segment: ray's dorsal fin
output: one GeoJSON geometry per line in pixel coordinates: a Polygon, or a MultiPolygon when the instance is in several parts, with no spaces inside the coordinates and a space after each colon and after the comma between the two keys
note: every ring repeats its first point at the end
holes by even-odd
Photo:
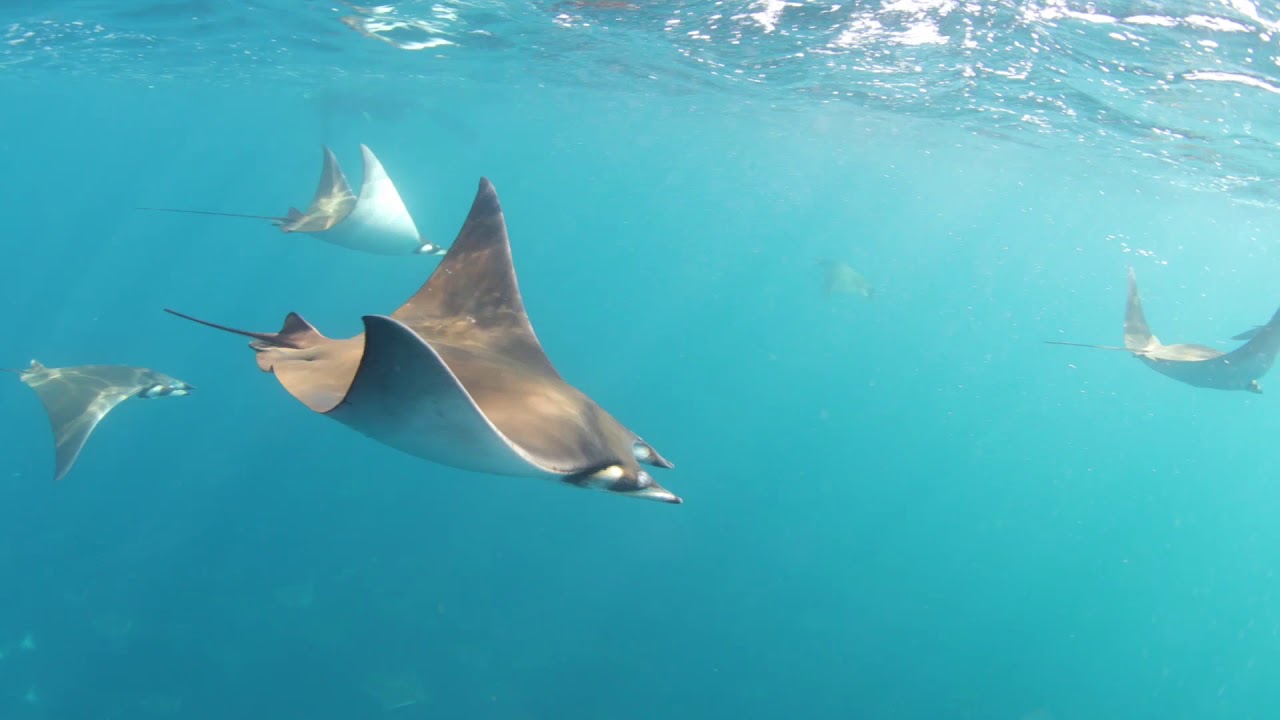
{"type": "Polygon", "coordinates": [[[446,343],[507,356],[548,377],[560,378],[541,346],[528,318],[517,283],[505,221],[496,191],[487,178],[482,178],[466,221],[446,255],[429,279],[411,299],[393,313],[392,317],[434,342],[446,343]]]}

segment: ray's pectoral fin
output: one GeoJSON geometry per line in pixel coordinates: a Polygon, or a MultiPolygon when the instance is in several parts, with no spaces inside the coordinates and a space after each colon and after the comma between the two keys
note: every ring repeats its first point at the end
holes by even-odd
{"type": "Polygon", "coordinates": [[[455,467],[505,474],[526,474],[531,466],[544,472],[489,421],[437,353],[407,326],[389,316],[365,315],[365,349],[345,399],[327,414],[366,435],[412,455],[435,458],[455,467]]]}
{"type": "MultiPolygon", "coordinates": [[[[312,199],[312,207],[314,208],[326,202],[336,198],[354,197],[354,194],[347,180],[335,155],[329,147],[323,146],[322,172],[312,199]]],[[[299,217],[303,214],[298,212],[299,217]]]]}
{"type": "Polygon", "coordinates": [[[113,387],[92,377],[51,377],[44,374],[44,367],[33,360],[29,374],[25,374],[22,379],[36,392],[46,411],[55,442],[55,480],[61,480],[74,464],[90,436],[103,418],[113,409],[136,392],[136,387],[113,387]]]}
{"type": "Polygon", "coordinates": [[[1136,355],[1143,356],[1160,347],[1159,341],[1150,331],[1143,309],[1133,268],[1128,268],[1128,291],[1124,327],[1124,347],[1057,341],[1043,341],[1049,344],[1062,345],[1112,351],[1127,351],[1136,355]]]}
{"type": "Polygon", "coordinates": [[[1128,270],[1128,291],[1124,329],[1124,337],[1125,347],[1132,351],[1145,351],[1161,344],[1151,331],[1146,320],[1133,268],[1131,266],[1128,270]]]}
{"type": "Polygon", "coordinates": [[[437,326],[439,318],[469,318],[467,327],[483,329],[483,333],[467,332],[468,337],[485,336],[489,350],[506,355],[550,377],[560,377],[539,343],[530,322],[517,284],[504,215],[495,189],[488,179],[482,178],[468,215],[452,246],[428,281],[391,316],[410,327],[437,326]]]}
{"type": "Polygon", "coordinates": [[[117,393],[78,398],[78,407],[65,406],[57,409],[42,395],[55,439],[55,480],[61,480],[74,464],[91,434],[106,415],[124,400],[128,399],[129,395],[117,393]]]}

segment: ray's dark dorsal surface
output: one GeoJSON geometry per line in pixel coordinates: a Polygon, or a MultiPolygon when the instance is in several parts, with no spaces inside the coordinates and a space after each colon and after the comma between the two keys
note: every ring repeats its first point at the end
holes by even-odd
{"type": "Polygon", "coordinates": [[[146,399],[187,395],[194,389],[191,385],[150,369],[115,365],[95,365],[58,368],[48,368],[33,359],[28,369],[4,369],[18,374],[20,379],[37,393],[46,411],[55,440],[55,480],[60,480],[72,467],[90,435],[106,415],[122,402],[130,398],[146,399]]]}
{"type": "Polygon", "coordinates": [[[290,394],[315,412],[326,415],[382,443],[423,459],[463,469],[493,474],[554,479],[572,485],[676,504],[682,499],[660,486],[642,466],[674,467],[651,446],[560,376],[540,345],[524,307],[518,287],[505,221],[495,188],[483,177],[469,214],[453,245],[426,283],[405,304],[389,315],[364,315],[364,332],[348,339],[328,339],[296,313],[289,313],[279,333],[251,332],[212,323],[170,310],[166,311],[218,329],[251,337],[259,368],[274,375],[290,394]]]}
{"type": "Polygon", "coordinates": [[[1280,309],[1275,313],[1267,324],[1241,334],[1233,339],[1248,339],[1245,344],[1230,352],[1196,344],[1162,344],[1151,331],[1146,320],[1133,269],[1129,267],[1128,276],[1129,285],[1124,328],[1124,347],[1054,341],[1045,341],[1051,344],[1065,345],[1115,351],[1127,351],[1158,372],[1186,384],[1204,388],[1262,393],[1260,380],[1270,369],[1280,348],[1280,309]]]}
{"type": "Polygon", "coordinates": [[[142,207],[146,210],[267,220],[286,233],[303,233],[353,250],[382,255],[442,255],[445,249],[422,238],[399,193],[381,163],[368,147],[361,144],[364,175],[359,197],[353,192],[333,152],[327,147],[323,147],[323,162],[321,176],[311,202],[305,212],[291,207],[285,216],[269,216],[160,207],[142,207]]]}

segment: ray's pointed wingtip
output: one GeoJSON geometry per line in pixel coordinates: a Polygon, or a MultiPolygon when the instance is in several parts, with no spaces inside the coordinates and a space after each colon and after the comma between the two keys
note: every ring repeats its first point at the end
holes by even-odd
{"type": "Polygon", "coordinates": [[[478,220],[487,216],[496,216],[502,213],[501,205],[494,186],[487,177],[482,176],[468,217],[469,221],[478,220]]]}
{"type": "Polygon", "coordinates": [[[64,466],[60,467],[55,467],[52,480],[55,484],[61,482],[66,476],[74,465],[79,453],[77,453],[75,457],[68,463],[64,466]]]}
{"type": "Polygon", "coordinates": [[[385,173],[385,169],[382,169],[382,163],[373,151],[365,143],[359,143],[362,161],[367,172],[375,173],[380,172],[385,173]]]}

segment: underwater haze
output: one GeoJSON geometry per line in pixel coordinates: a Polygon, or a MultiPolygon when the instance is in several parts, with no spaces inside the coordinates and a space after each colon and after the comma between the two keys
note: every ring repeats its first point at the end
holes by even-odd
{"type": "Polygon", "coordinates": [[[1280,308],[1280,2],[883,0],[879,2],[581,0],[577,2],[409,1],[367,8],[342,2],[21,0],[0,5],[0,190],[4,208],[0,366],[123,364],[153,368],[193,384],[190,397],[123,403],[99,425],[68,476],[54,483],[54,442],[39,397],[14,376],[0,377],[0,720],[744,720],[1272,720],[1280,716],[1280,374],[1261,378],[1262,394],[1196,388],[1157,374],[1127,353],[1048,345],[1047,340],[1122,346],[1127,267],[1134,268],[1152,329],[1161,340],[1228,348],[1280,308]],[[256,365],[247,341],[166,315],[164,307],[240,328],[272,333],[292,310],[334,338],[360,333],[362,315],[391,313],[424,284],[441,258],[366,254],[255,220],[140,211],[160,206],[270,216],[307,205],[327,145],[359,188],[361,143],[376,152],[426,240],[452,245],[483,176],[500,194],[524,304],[546,352],[562,375],[676,464],[653,476],[685,502],[672,506],[540,480],[466,472],[403,454],[309,410],[256,365]],[[825,293],[822,259],[855,267],[875,293],[825,293]]]}

